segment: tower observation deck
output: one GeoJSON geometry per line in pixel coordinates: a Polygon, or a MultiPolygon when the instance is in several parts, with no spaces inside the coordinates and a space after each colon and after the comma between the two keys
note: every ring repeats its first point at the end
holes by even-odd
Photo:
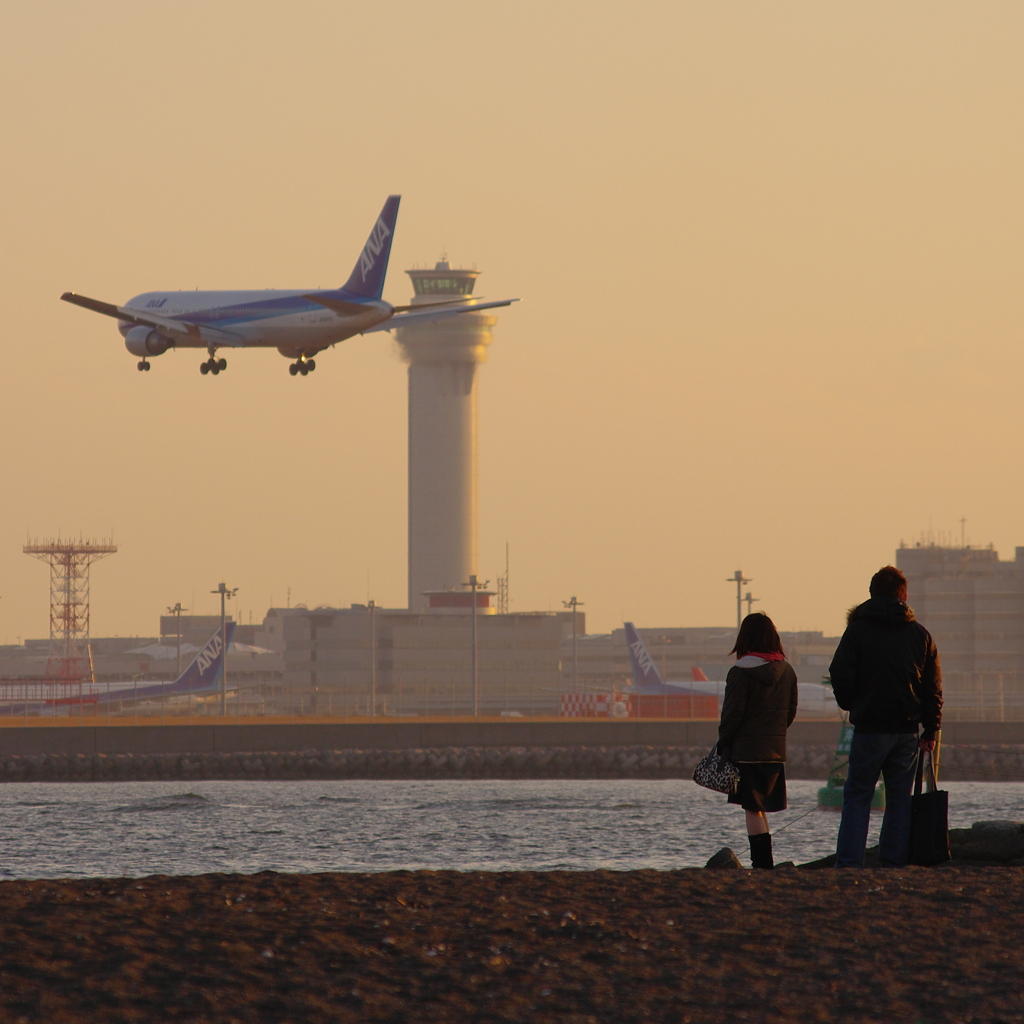
{"type": "MultiPolygon", "coordinates": [[[[407,326],[396,331],[397,339],[408,365],[408,607],[415,612],[428,610],[427,593],[461,588],[477,570],[477,366],[485,360],[496,318],[488,312],[470,313],[431,323],[407,326]]],[[[412,306],[471,297],[479,271],[454,269],[443,259],[431,270],[409,269],[415,293],[412,306]]]]}

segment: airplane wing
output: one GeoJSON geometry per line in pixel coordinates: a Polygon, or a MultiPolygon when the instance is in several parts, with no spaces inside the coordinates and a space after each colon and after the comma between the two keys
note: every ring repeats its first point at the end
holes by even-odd
{"type": "MultiPolygon", "coordinates": [[[[457,316],[464,313],[499,307],[508,306],[519,300],[515,299],[505,300],[455,306],[446,306],[440,309],[430,308],[421,311],[399,312],[380,324],[367,329],[363,333],[371,333],[381,331],[388,331],[408,325],[430,322],[457,316]]],[[[420,307],[399,307],[415,310],[420,307]]]]}
{"type": "Polygon", "coordinates": [[[245,345],[245,340],[238,335],[205,325],[200,325],[181,319],[173,319],[133,310],[72,293],[67,292],[60,296],[62,300],[117,319],[132,322],[138,325],[151,327],[172,338],[186,338],[205,343],[214,343],[220,346],[240,347],[245,345]]]}
{"type": "Polygon", "coordinates": [[[396,306],[392,307],[393,313],[400,313],[418,310],[423,310],[429,307],[463,305],[467,304],[465,298],[440,300],[423,303],[412,304],[403,306],[396,306]]]}
{"type": "MultiPolygon", "coordinates": [[[[360,303],[350,302],[320,293],[313,293],[302,296],[304,298],[342,315],[349,316],[365,314],[368,306],[360,303]]],[[[423,310],[428,307],[443,306],[466,305],[465,299],[459,298],[412,305],[392,307],[393,313],[403,313],[412,310],[423,310]]]]}

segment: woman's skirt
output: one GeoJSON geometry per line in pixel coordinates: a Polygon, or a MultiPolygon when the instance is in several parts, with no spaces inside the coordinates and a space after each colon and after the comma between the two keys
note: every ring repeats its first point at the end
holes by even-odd
{"type": "Polygon", "coordinates": [[[787,798],[784,766],[783,762],[746,762],[737,764],[740,772],[740,779],[737,792],[728,796],[727,802],[741,805],[744,810],[755,812],[775,812],[787,809],[787,798]]]}

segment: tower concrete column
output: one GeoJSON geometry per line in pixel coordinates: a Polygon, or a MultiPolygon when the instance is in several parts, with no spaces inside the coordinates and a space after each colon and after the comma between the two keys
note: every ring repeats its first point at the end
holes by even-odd
{"type": "MultiPolygon", "coordinates": [[[[496,317],[483,312],[462,314],[446,320],[396,330],[397,340],[409,365],[408,448],[408,609],[419,612],[427,608],[426,592],[460,588],[477,570],[477,366],[485,360],[496,317]]],[[[443,260],[432,270],[409,270],[416,292],[411,304],[422,305],[471,296],[478,271],[453,269],[443,260]]]]}

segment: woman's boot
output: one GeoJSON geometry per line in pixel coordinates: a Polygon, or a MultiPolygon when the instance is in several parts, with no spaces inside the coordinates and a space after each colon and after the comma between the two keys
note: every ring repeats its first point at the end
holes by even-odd
{"type": "Polygon", "coordinates": [[[771,833],[762,833],[755,835],[747,835],[750,847],[752,869],[774,869],[771,833]]]}

